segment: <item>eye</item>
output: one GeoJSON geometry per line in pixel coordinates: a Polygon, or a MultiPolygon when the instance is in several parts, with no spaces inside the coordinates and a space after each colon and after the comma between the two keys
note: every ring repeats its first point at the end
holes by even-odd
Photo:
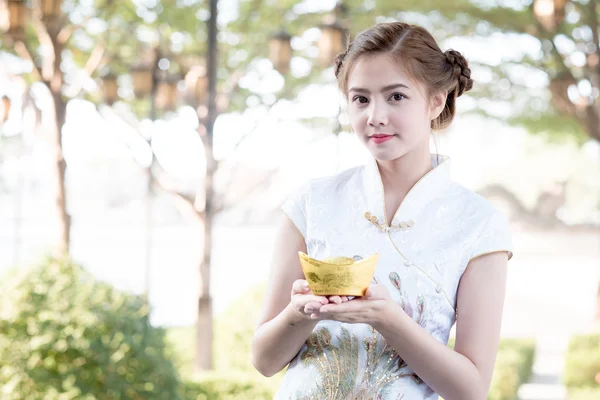
{"type": "Polygon", "coordinates": [[[354,96],[352,100],[354,102],[359,101],[357,102],[361,104],[365,104],[369,101],[368,100],[365,96],[356,95],[358,96],[354,96]]]}
{"type": "Polygon", "coordinates": [[[400,100],[407,99],[405,98],[407,97],[400,93],[393,93],[390,97],[391,100],[398,101],[402,101],[400,100]]]}

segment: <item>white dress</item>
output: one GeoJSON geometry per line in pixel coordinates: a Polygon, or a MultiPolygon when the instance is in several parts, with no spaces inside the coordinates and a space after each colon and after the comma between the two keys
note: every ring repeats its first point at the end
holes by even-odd
{"type": "MultiPolygon", "coordinates": [[[[353,168],[334,176],[312,180],[283,204],[282,209],[304,236],[309,256],[318,259],[339,256],[364,258],[379,252],[379,260],[373,281],[386,287],[394,300],[422,327],[441,343],[447,344],[450,331],[456,320],[456,298],[459,281],[470,260],[486,253],[505,251],[512,257],[512,244],[507,219],[485,199],[452,181],[450,175],[449,157],[432,155],[432,170],[416,183],[403,200],[387,230],[383,186],[376,160],[372,159],[364,166],[353,168]]],[[[437,400],[438,396],[413,371],[370,325],[341,323],[336,321],[320,321],[306,342],[290,364],[275,399],[314,399],[343,400],[374,399],[437,400]]]]}

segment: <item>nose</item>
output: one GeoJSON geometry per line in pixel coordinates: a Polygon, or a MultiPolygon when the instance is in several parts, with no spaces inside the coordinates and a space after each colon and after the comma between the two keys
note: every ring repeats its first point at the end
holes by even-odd
{"type": "Polygon", "coordinates": [[[368,117],[368,121],[367,121],[370,126],[385,126],[388,124],[388,120],[387,111],[385,105],[376,104],[374,100],[370,105],[369,113],[368,117]]]}

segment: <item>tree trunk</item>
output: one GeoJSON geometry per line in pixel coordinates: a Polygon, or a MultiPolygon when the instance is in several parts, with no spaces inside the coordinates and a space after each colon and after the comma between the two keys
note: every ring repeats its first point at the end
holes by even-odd
{"type": "Polygon", "coordinates": [[[53,101],[52,102],[53,109],[52,116],[52,122],[50,126],[50,141],[53,157],[52,171],[54,183],[54,191],[55,215],[57,216],[58,228],[58,241],[56,244],[56,250],[58,256],[69,254],[71,218],[67,211],[66,204],[66,188],[65,184],[66,168],[66,162],[63,155],[62,136],[62,129],[65,123],[66,115],[66,103],[62,97],[60,86],[54,88],[50,85],[51,92],[53,101]]]}
{"type": "Polygon", "coordinates": [[[213,328],[212,299],[210,289],[211,270],[212,224],[213,220],[212,205],[212,201],[214,197],[212,187],[212,177],[207,170],[206,183],[206,207],[204,221],[204,255],[200,267],[200,291],[198,303],[197,333],[196,338],[196,372],[210,371],[213,367],[213,356],[212,352],[213,334],[213,328]]]}
{"type": "Polygon", "coordinates": [[[596,298],[596,311],[594,325],[595,329],[599,332],[600,332],[600,283],[598,286],[596,298]]]}
{"type": "Polygon", "coordinates": [[[202,137],[205,151],[206,163],[206,174],[204,186],[205,192],[205,206],[203,211],[204,229],[204,254],[200,269],[200,291],[199,295],[196,340],[196,354],[195,373],[213,369],[213,355],[212,340],[213,336],[212,309],[212,300],[210,291],[212,235],[212,227],[215,211],[215,202],[213,184],[213,180],[216,169],[213,151],[213,127],[217,115],[216,102],[217,54],[217,6],[218,0],[210,0],[210,17],[208,23],[208,47],[207,56],[208,94],[208,110],[204,126],[200,126],[199,131],[202,137]]]}
{"type": "Polygon", "coordinates": [[[53,160],[51,168],[54,182],[54,204],[58,227],[57,242],[54,249],[57,256],[64,256],[69,254],[71,218],[67,211],[65,179],[67,166],[64,158],[62,142],[62,129],[66,120],[66,102],[62,94],[62,89],[64,80],[61,68],[63,44],[57,40],[58,31],[54,29],[48,29],[49,43],[52,47],[52,55],[47,55],[43,62],[42,74],[45,83],[50,92],[52,98],[51,121],[49,125],[49,139],[53,160]]]}

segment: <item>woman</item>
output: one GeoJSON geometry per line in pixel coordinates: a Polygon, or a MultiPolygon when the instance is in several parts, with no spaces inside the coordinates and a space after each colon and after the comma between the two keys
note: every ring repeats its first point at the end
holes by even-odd
{"type": "Polygon", "coordinates": [[[430,154],[430,133],[448,126],[454,117],[457,98],[473,87],[468,62],[455,50],[442,52],[430,33],[421,27],[397,22],[379,24],[359,34],[336,59],[335,74],[348,103],[347,110],[353,131],[372,155],[369,164],[310,182],[281,208],[285,213],[278,236],[262,317],[253,339],[253,363],[260,372],[270,377],[289,365],[276,399],[437,399],[454,400],[485,399],[489,389],[499,340],[508,262],[513,253],[507,219],[480,196],[451,181],[448,157],[430,154]],[[342,256],[358,259],[380,254],[372,284],[364,297],[350,299],[338,296],[324,297],[311,294],[297,257],[300,250],[317,259],[342,256]],[[456,342],[454,350],[447,347],[449,332],[456,321],[456,342]]]}

